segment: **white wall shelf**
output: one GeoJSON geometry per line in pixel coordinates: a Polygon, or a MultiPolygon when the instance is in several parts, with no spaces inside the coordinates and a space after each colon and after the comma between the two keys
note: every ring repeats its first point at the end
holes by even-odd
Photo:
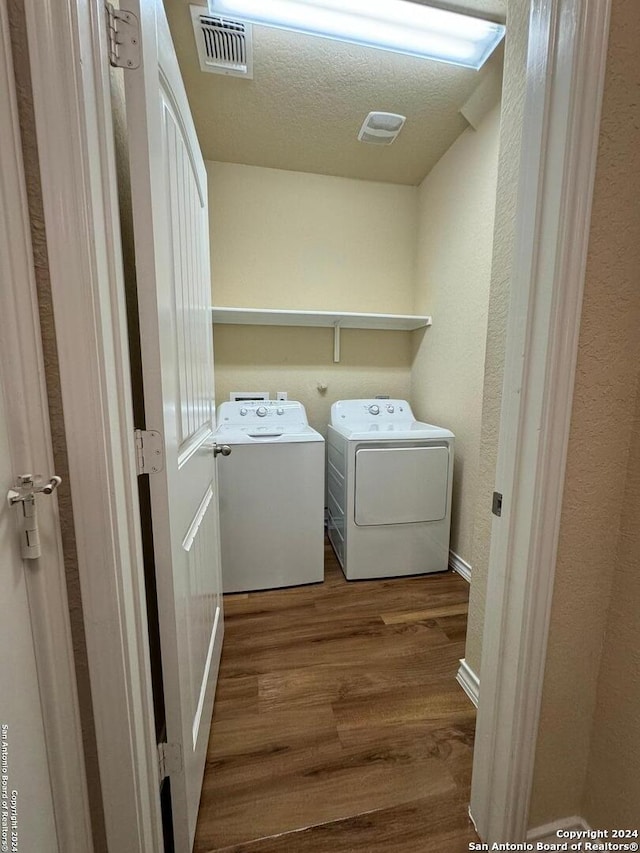
{"type": "Polygon", "coordinates": [[[321,327],[334,328],[334,362],[340,362],[340,329],[356,329],[410,331],[430,326],[433,322],[430,316],[413,315],[373,314],[342,312],[242,308],[224,307],[212,307],[213,322],[217,324],[321,327]]]}

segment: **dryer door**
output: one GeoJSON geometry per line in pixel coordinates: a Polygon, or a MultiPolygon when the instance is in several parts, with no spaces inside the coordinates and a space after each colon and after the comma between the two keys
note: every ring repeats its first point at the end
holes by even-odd
{"type": "Polygon", "coordinates": [[[355,501],[355,523],[360,526],[381,525],[439,521],[445,517],[447,508],[449,453],[447,446],[399,447],[380,448],[362,447],[356,450],[355,501]]]}

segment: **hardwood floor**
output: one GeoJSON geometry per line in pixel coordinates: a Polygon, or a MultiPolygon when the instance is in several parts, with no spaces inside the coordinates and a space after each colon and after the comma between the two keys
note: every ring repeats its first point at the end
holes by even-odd
{"type": "Polygon", "coordinates": [[[469,584],[452,572],[415,578],[347,583],[327,543],[324,584],[225,597],[225,639],[194,849],[195,853],[350,853],[462,853],[476,837],[467,815],[476,711],[454,678],[463,653],[469,584]]]}

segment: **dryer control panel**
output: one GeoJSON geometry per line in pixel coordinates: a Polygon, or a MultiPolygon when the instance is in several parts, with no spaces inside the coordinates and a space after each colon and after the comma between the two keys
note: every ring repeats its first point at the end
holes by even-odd
{"type": "Polygon", "coordinates": [[[356,424],[381,423],[404,425],[414,423],[415,417],[407,400],[391,399],[381,399],[375,398],[338,401],[331,406],[331,425],[345,425],[350,426],[356,424]]]}

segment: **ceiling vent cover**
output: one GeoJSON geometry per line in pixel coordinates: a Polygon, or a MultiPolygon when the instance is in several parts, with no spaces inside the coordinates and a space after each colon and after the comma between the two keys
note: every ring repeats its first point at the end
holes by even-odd
{"type": "Polygon", "coordinates": [[[358,141],[380,145],[389,145],[394,142],[401,130],[406,120],[406,117],[398,114],[383,112],[370,112],[364,121],[358,135],[358,141]]]}
{"type": "Polygon", "coordinates": [[[241,77],[253,79],[252,32],[251,25],[224,17],[203,13],[203,6],[190,6],[191,13],[201,70],[207,72],[241,77]]]}

